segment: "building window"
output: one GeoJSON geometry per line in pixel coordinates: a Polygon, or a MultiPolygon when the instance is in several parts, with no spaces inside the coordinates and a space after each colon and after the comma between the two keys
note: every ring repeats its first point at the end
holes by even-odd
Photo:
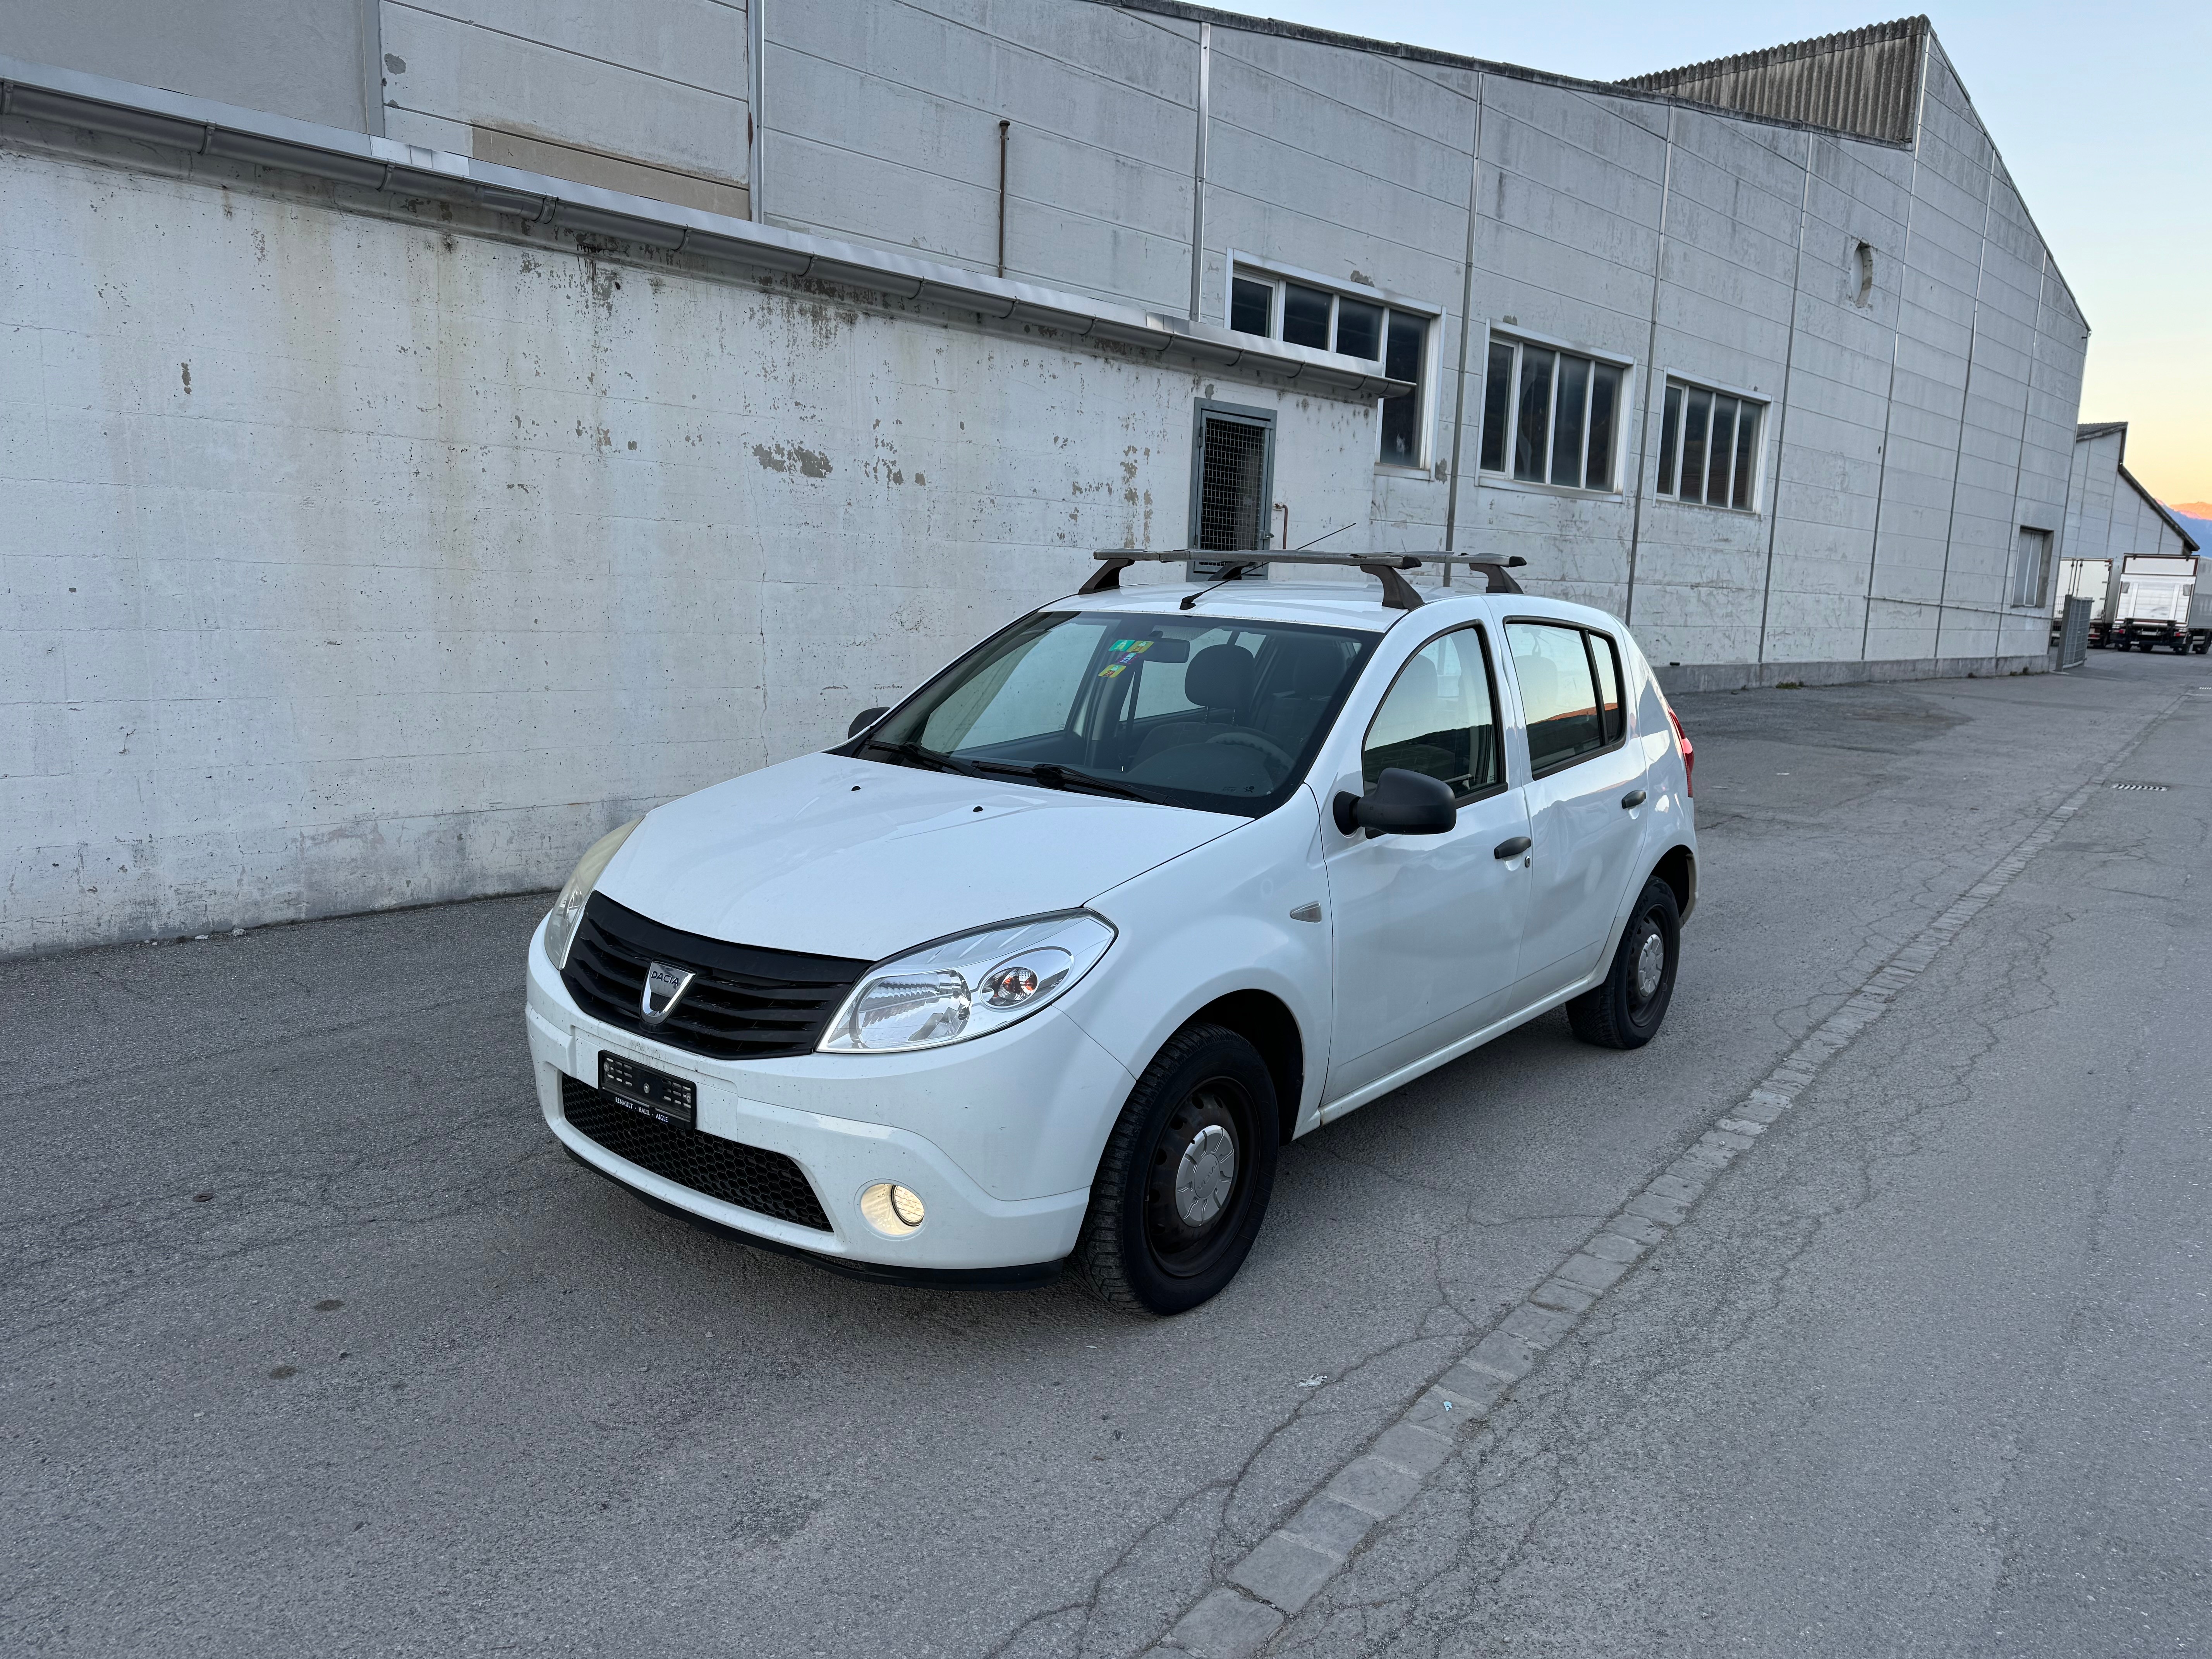
{"type": "Polygon", "coordinates": [[[1669,378],[1665,385],[1656,494],[1682,501],[1753,511],[1757,465],[1765,404],[1669,378]]]}
{"type": "Polygon", "coordinates": [[[1623,364],[1492,334],[1488,349],[1480,462],[1482,471],[1530,482],[1598,492],[1617,489],[1618,450],[1626,369],[1623,364]]]}
{"type": "Polygon", "coordinates": [[[1389,378],[1413,383],[1413,391],[1381,401],[1379,464],[1419,469],[1425,466],[1427,364],[1430,333],[1437,313],[1324,286],[1316,282],[1237,264],[1231,284],[1229,320],[1231,330],[1316,350],[1329,351],[1377,365],[1389,378]]]}
{"type": "Polygon", "coordinates": [[[2018,531],[2013,592],[2010,603],[2016,608],[2040,608],[2045,604],[2050,574],[2051,537],[2048,531],[2022,526],[2018,531]]]}
{"type": "Polygon", "coordinates": [[[1426,354],[1427,320],[1410,314],[1393,311],[1389,317],[1385,372],[1391,379],[1413,382],[1414,390],[1382,401],[1380,459],[1382,463],[1415,468],[1422,465],[1421,442],[1422,371],[1426,354]]]}

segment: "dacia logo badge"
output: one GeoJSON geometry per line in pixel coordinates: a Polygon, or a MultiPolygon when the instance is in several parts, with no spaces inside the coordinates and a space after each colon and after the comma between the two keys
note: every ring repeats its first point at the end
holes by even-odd
{"type": "Polygon", "coordinates": [[[647,1026],[657,1026],[665,1022],[696,979],[696,972],[653,962],[647,975],[641,1001],[641,1017],[647,1026]]]}

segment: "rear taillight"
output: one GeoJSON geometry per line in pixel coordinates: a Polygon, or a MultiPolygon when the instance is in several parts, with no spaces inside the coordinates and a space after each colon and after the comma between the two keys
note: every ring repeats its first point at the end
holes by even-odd
{"type": "Polygon", "coordinates": [[[1668,704],[1666,711],[1677,737],[1678,747],[1685,769],[1686,784],[1686,794],[1694,797],[1693,775],[1695,751],[1694,745],[1687,737],[1679,717],[1668,704]]]}

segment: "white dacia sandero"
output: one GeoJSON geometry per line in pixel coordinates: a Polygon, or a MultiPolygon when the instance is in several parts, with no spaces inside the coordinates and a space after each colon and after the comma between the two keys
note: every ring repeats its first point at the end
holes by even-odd
{"type": "Polygon", "coordinates": [[[1263,1221],[1280,1146],[1560,1005],[1583,1038],[1629,1050],[1651,1039],[1668,1009],[1697,882],[1690,745],[1638,645],[1611,615],[1523,593],[1502,564],[1474,562],[1486,583],[1417,590],[1400,574],[1414,558],[1267,555],[1269,564],[1356,566],[1382,581],[1240,580],[1119,587],[1138,555],[1116,553],[1077,594],[1028,614],[964,654],[894,708],[866,710],[846,742],[677,799],[611,832],[586,852],[529,945],[526,1023],[544,1119],[574,1158],[659,1206],[861,1276],[952,1285],[1041,1284],[1072,1266],[1111,1304],[1170,1315],[1210,1298],[1237,1273],[1263,1221]]]}

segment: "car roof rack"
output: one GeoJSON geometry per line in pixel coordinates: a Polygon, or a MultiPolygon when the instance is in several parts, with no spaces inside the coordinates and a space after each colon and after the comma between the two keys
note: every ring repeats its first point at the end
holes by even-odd
{"type": "Polygon", "coordinates": [[[1458,563],[1485,573],[1489,593],[1522,593],[1524,590],[1508,571],[1526,565],[1523,556],[1488,557],[1439,552],[1317,553],[1298,551],[1182,550],[1157,551],[1109,548],[1093,553],[1102,566],[1078,590],[1083,596],[1120,589],[1120,573],[1138,562],[1203,561],[1222,568],[1221,581],[1239,580],[1248,568],[1277,563],[1314,564],[1357,568],[1376,576],[1382,583],[1384,606],[1409,611],[1421,607],[1424,600],[1400,572],[1432,563],[1446,568],[1458,563]]]}

